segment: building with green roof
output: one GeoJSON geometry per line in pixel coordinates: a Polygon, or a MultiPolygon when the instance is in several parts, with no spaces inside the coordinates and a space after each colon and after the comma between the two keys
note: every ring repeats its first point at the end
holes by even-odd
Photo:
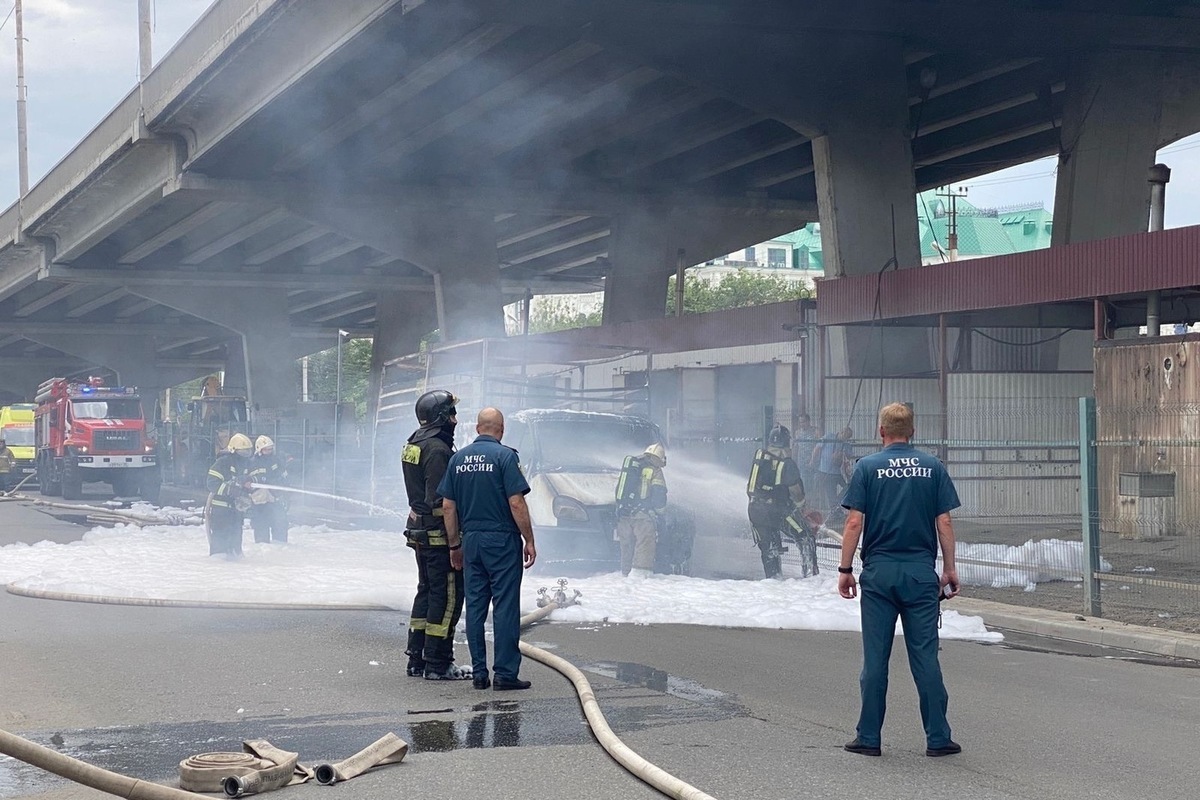
{"type": "MultiPolygon", "coordinates": [[[[1052,229],[1052,214],[1039,203],[993,209],[976,207],[961,196],[954,200],[958,235],[958,260],[964,260],[1017,253],[1049,247],[1052,229]]],[[[710,262],[709,266],[787,271],[795,271],[806,277],[821,277],[824,272],[820,225],[814,221],[800,229],[710,262]]],[[[930,264],[949,260],[950,199],[936,190],[919,193],[915,201],[923,264],[930,264]]]]}

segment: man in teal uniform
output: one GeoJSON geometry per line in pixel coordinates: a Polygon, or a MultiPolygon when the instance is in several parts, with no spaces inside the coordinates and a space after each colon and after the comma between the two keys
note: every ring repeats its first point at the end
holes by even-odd
{"type": "Polygon", "coordinates": [[[504,417],[496,408],[484,408],[477,417],[477,439],[451,457],[437,491],[443,499],[444,520],[452,567],[465,570],[466,614],[466,633],[473,664],[473,681],[475,689],[514,690],[528,689],[532,682],[519,678],[520,590],[523,570],[532,567],[536,559],[534,537],[525,495],[531,490],[521,471],[517,451],[500,444],[504,431],[504,417]],[[484,625],[490,604],[492,608],[494,648],[493,681],[489,676],[484,625]]]}
{"type": "Polygon", "coordinates": [[[869,756],[881,756],[881,732],[885,713],[889,663],[897,616],[902,621],[906,648],[918,693],[927,742],[926,756],[949,756],[962,751],[952,739],[946,716],[948,699],[938,658],[939,598],[956,596],[960,587],[955,565],[955,541],[950,512],[961,505],[954,486],[941,461],[909,444],[914,431],[912,409],[896,402],[882,408],[878,420],[883,449],[858,461],[842,503],[849,513],[845,523],[839,573],[839,594],[849,600],[857,596],[858,588],[853,573],[853,558],[861,535],[862,584],[861,609],[864,662],[860,678],[861,709],[856,738],[844,746],[847,751],[869,756]],[[940,542],[944,569],[939,579],[935,565],[940,542]]]}

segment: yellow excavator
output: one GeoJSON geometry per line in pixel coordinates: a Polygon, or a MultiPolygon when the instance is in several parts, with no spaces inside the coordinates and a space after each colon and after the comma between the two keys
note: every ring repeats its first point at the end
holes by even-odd
{"type": "Polygon", "coordinates": [[[179,485],[203,487],[208,469],[219,454],[228,446],[229,438],[235,433],[249,433],[248,403],[245,397],[225,394],[219,378],[214,375],[203,380],[200,395],[190,399],[184,412],[173,422],[170,442],[171,466],[169,471],[172,482],[179,485]]]}

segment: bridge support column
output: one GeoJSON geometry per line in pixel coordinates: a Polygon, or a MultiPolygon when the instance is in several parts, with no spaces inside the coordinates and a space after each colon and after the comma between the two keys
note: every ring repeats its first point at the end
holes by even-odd
{"type": "Polygon", "coordinates": [[[435,305],[442,342],[452,342],[505,336],[503,309],[505,301],[501,288],[494,214],[463,211],[450,217],[430,218],[424,227],[428,231],[436,231],[438,246],[417,263],[435,274],[435,294],[432,301],[435,305]]]}
{"type": "Polygon", "coordinates": [[[1095,55],[1078,63],[1069,78],[1062,127],[1063,151],[1059,158],[1052,241],[1055,246],[1141,232],[1147,229],[1150,187],[1146,177],[1160,145],[1160,126],[1163,106],[1161,96],[1164,60],[1160,54],[1124,52],[1095,55]]]}
{"type": "Polygon", "coordinates": [[[421,339],[435,329],[438,323],[432,295],[425,293],[395,293],[382,293],[378,300],[375,337],[373,343],[367,402],[369,424],[374,424],[384,362],[419,351],[421,339]]]}
{"type": "Polygon", "coordinates": [[[41,382],[53,376],[50,370],[41,366],[35,362],[28,366],[8,366],[0,367],[0,403],[6,405],[17,402],[33,402],[37,387],[41,382]]]}
{"type": "MultiPolygon", "coordinates": [[[[236,380],[238,361],[243,364],[248,400],[257,412],[270,416],[289,416],[295,413],[299,397],[298,374],[289,334],[289,323],[286,293],[275,290],[234,290],[209,287],[167,288],[131,286],[129,291],[234,331],[241,336],[238,346],[230,346],[227,372],[236,380]]],[[[237,385],[230,379],[229,386],[237,385]]]]}
{"type": "MultiPolygon", "coordinates": [[[[908,97],[902,53],[897,43],[881,42],[875,50],[863,52],[863,59],[842,84],[841,93],[854,99],[854,103],[827,103],[822,135],[813,138],[814,164],[826,277],[873,275],[885,269],[917,267],[921,263],[915,204],[916,192],[910,130],[908,97]]],[[[895,330],[840,328],[829,330],[828,375],[878,375],[928,371],[934,367],[934,354],[929,333],[918,329],[895,330]]]]}
{"type": "Polygon", "coordinates": [[[760,216],[731,213],[693,212],[683,209],[666,213],[643,210],[635,210],[613,219],[609,255],[611,270],[605,281],[603,312],[603,323],[607,325],[663,317],[666,311],[669,278],[676,273],[681,248],[686,266],[692,266],[797,229],[809,221],[799,216],[760,216]]]}

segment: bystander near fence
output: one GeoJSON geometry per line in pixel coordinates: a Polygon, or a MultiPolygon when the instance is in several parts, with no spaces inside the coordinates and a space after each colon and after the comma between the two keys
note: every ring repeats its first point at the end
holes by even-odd
{"type": "MultiPolygon", "coordinates": [[[[955,514],[959,572],[967,596],[1184,631],[1200,631],[1200,406],[1097,402],[1093,397],[1052,397],[989,399],[951,398],[950,413],[943,419],[936,406],[917,404],[915,445],[944,459],[964,504],[955,514]]],[[[826,426],[849,424],[856,432],[850,451],[855,459],[877,450],[874,395],[864,407],[829,410],[826,426]]]]}

